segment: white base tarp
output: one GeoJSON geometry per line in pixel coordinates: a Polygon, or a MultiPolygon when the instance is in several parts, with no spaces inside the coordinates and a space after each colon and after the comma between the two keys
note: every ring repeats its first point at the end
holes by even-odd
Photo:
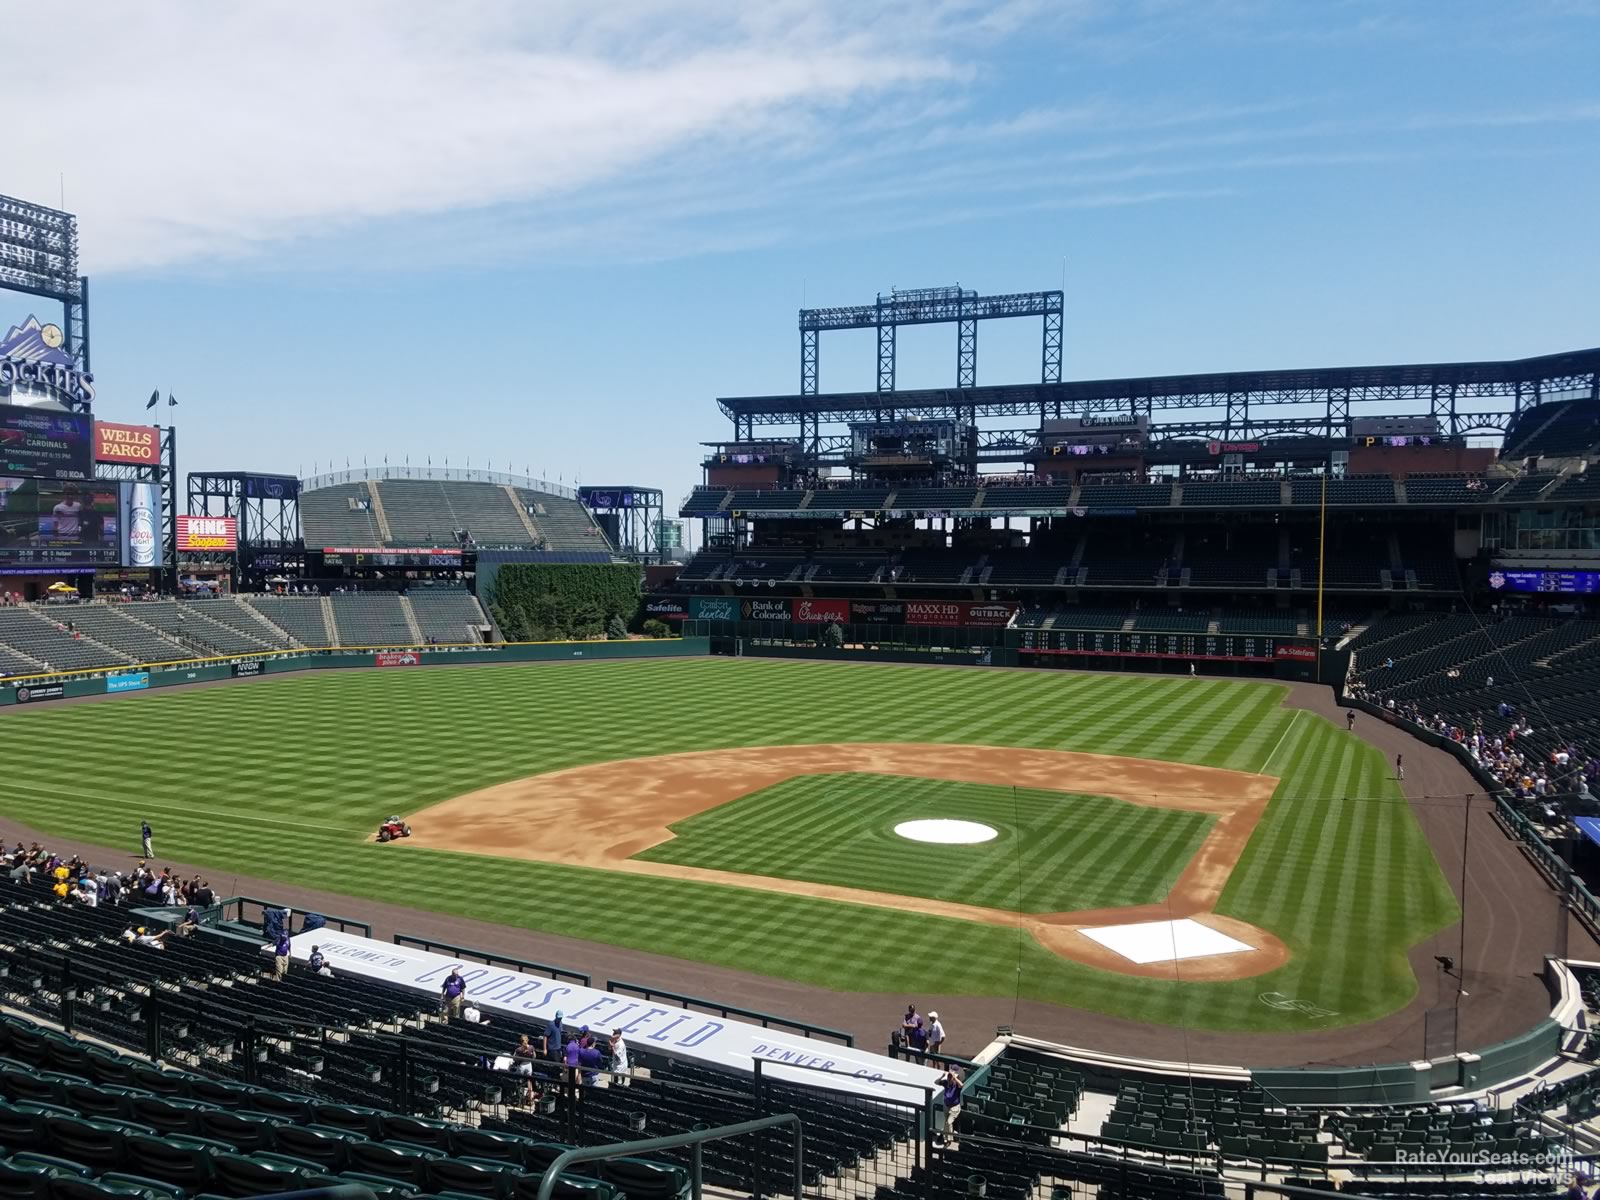
{"type": "Polygon", "coordinates": [[[1082,929],[1083,934],[1132,962],[1143,964],[1174,961],[1248,951],[1254,947],[1192,919],[1186,918],[1175,921],[1161,921],[1117,926],[1082,929]]]}

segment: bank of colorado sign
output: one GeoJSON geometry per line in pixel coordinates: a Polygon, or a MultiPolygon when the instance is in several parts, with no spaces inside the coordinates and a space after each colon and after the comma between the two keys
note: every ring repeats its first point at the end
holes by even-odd
{"type": "Polygon", "coordinates": [[[199,551],[232,552],[237,550],[237,519],[233,517],[222,517],[187,515],[177,515],[177,547],[179,551],[199,551]]]}

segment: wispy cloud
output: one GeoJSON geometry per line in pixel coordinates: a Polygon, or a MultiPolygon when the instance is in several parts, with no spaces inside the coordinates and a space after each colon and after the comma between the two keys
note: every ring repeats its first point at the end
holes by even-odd
{"type": "Polygon", "coordinates": [[[735,155],[743,145],[812,137],[816,122],[841,106],[927,83],[956,80],[966,71],[931,45],[939,30],[912,11],[900,12],[905,24],[845,21],[843,4],[779,1],[750,6],[726,0],[503,3],[416,6],[352,0],[329,5],[172,3],[98,8],[74,33],[72,87],[60,87],[61,60],[50,54],[16,56],[0,83],[7,110],[40,116],[14,124],[7,155],[9,187],[52,198],[59,173],[65,175],[68,205],[83,217],[86,260],[104,271],[225,255],[363,220],[452,211],[558,195],[620,176],[686,146],[713,141],[735,155]]]}

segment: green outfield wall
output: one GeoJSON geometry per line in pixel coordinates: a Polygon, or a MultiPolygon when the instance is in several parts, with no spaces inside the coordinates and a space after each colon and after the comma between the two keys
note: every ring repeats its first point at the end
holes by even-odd
{"type": "Polygon", "coordinates": [[[702,656],[709,653],[709,639],[701,636],[671,639],[524,643],[426,647],[369,647],[268,652],[216,659],[201,659],[108,671],[104,669],[15,678],[0,686],[0,706],[34,704],[81,697],[138,692],[158,688],[299,671],[339,669],[401,669],[436,666],[469,666],[542,661],[590,661],[702,656]]]}

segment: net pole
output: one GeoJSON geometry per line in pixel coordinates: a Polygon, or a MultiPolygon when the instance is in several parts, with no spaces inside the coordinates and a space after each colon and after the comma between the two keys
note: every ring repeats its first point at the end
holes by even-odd
{"type": "Polygon", "coordinates": [[[1325,469],[1322,481],[1319,520],[1317,601],[1316,627],[1314,631],[1315,643],[1315,674],[1316,682],[1321,682],[1322,661],[1321,657],[1324,602],[1324,577],[1328,474],[1325,469]]]}

